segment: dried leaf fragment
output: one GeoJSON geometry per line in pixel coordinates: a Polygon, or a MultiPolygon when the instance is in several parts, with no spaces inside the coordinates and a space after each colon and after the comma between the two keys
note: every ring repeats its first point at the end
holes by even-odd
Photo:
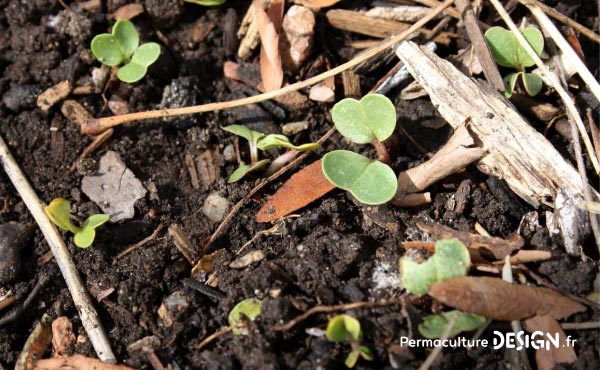
{"type": "Polygon", "coordinates": [[[524,328],[531,333],[539,331],[555,338],[558,337],[558,346],[550,345],[549,348],[540,348],[536,349],[536,363],[539,370],[549,370],[555,368],[556,364],[567,363],[573,363],[577,358],[573,347],[574,343],[570,342],[558,322],[552,317],[548,315],[542,316],[535,316],[524,321],[524,328]]]}
{"type": "Polygon", "coordinates": [[[261,69],[261,74],[264,90],[267,92],[278,89],[282,86],[283,78],[283,72],[281,64],[281,57],[279,51],[279,32],[281,28],[282,15],[277,13],[279,8],[283,11],[283,1],[277,0],[272,3],[267,13],[259,2],[252,3],[255,12],[254,16],[256,21],[261,43],[260,63],[261,69]]]}
{"type": "Polygon", "coordinates": [[[336,187],[328,181],[324,175],[321,168],[321,160],[318,160],[296,173],[288,180],[284,184],[265,204],[258,212],[256,218],[258,222],[271,222],[289,214],[307,205],[326,194],[336,187]]]}
{"type": "Polygon", "coordinates": [[[497,278],[483,277],[456,277],[431,284],[429,288],[429,295],[447,305],[463,311],[498,320],[507,321],[519,320],[529,318],[535,315],[550,315],[556,319],[565,318],[577,312],[582,312],[586,308],[577,302],[549,288],[528,286],[509,283],[497,278]]]}

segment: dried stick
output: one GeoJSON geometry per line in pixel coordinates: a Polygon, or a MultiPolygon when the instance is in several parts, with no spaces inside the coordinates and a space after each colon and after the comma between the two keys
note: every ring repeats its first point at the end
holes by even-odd
{"type": "Polygon", "coordinates": [[[100,360],[107,363],[116,363],[116,359],[112,351],[105,332],[87,292],[84,287],[65,244],[57,230],[44,212],[44,206],[27,180],[11,154],[4,140],[0,136],[0,160],[5,171],[22,198],[41,230],[48,243],[65,280],[81,319],[83,325],[100,360]]]}
{"type": "Polygon", "coordinates": [[[470,4],[470,0],[456,0],[456,6],[460,12],[469,38],[473,46],[473,48],[478,60],[482,67],[484,75],[493,88],[499,91],[504,91],[505,87],[497,65],[493,59],[491,53],[480,28],[477,22],[477,18],[470,4]]]}
{"type": "Polygon", "coordinates": [[[315,84],[349,69],[378,54],[397,43],[401,41],[422,27],[428,22],[452,4],[454,0],[447,0],[435,8],[426,16],[401,33],[392,36],[378,45],[366,51],[359,56],[345,63],[326,72],[303,81],[298,82],[273,91],[241,99],[225,102],[210,103],[202,105],[171,109],[165,109],[133,113],[123,115],[94,119],[87,122],[81,126],[82,132],[88,134],[96,134],[118,125],[128,122],[145,119],[162,118],[170,116],[194,114],[215,111],[237,107],[268,100],[315,84]]]}
{"type": "Polygon", "coordinates": [[[577,72],[587,85],[590,90],[595,96],[598,101],[600,101],[600,85],[596,79],[582,61],[546,14],[537,6],[527,5],[528,8],[535,17],[540,25],[550,36],[562,52],[564,56],[572,66],[574,66],[577,72]]]}
{"type": "Polygon", "coordinates": [[[290,329],[299,323],[305,320],[309,317],[315,314],[320,313],[325,313],[339,311],[344,310],[348,310],[365,307],[378,307],[401,304],[405,303],[401,300],[393,300],[395,301],[373,302],[355,302],[347,304],[343,304],[330,306],[317,306],[312,308],[300,315],[284,324],[277,325],[271,329],[275,331],[285,331],[290,329]]]}
{"type": "Polygon", "coordinates": [[[596,42],[600,44],[600,35],[599,35],[568,17],[564,15],[552,8],[536,0],[517,0],[521,3],[529,7],[533,5],[538,7],[544,12],[550,16],[580,32],[591,40],[596,42]]]}
{"type": "Polygon", "coordinates": [[[600,164],[594,150],[589,137],[586,131],[581,118],[578,113],[573,101],[566,90],[562,86],[554,74],[551,73],[524,37],[501,4],[498,0],[490,0],[491,4],[495,7],[500,16],[511,30],[519,42],[521,46],[528,54],[532,58],[539,69],[540,74],[544,81],[554,88],[558,93],[566,107],[571,113],[579,130],[596,174],[600,174],[600,164]]]}

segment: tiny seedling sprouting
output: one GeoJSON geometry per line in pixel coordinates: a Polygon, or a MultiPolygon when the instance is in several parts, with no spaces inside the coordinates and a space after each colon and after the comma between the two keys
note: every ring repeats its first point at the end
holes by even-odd
{"type": "Polygon", "coordinates": [[[397,177],[389,166],[389,155],[382,142],[391,136],[394,131],[396,123],[396,112],[393,104],[385,95],[375,94],[368,94],[359,101],[351,98],[346,98],[335,104],[331,112],[333,121],[337,130],[345,137],[358,144],[372,144],[378,152],[379,160],[372,160],[359,154],[345,150],[336,150],[328,153],[323,157],[322,164],[323,173],[332,184],[349,192],[362,203],[375,205],[386,203],[396,194],[397,186],[397,177]]]}
{"type": "MultiPolygon", "coordinates": [[[[458,276],[465,276],[468,272],[470,264],[470,258],[468,250],[460,241],[453,239],[444,239],[435,243],[435,252],[426,262],[418,263],[405,256],[400,261],[401,283],[408,292],[419,296],[427,293],[429,286],[435,282],[458,276]]],[[[473,330],[483,325],[487,320],[483,317],[455,310],[434,315],[429,315],[418,327],[420,333],[426,338],[440,338],[443,334],[450,322],[455,322],[450,333],[450,337],[454,336],[463,331],[473,330]]]]}
{"type": "Polygon", "coordinates": [[[228,322],[234,335],[248,335],[248,330],[247,321],[253,321],[260,315],[261,311],[262,301],[255,298],[248,298],[238,303],[230,312],[228,316],[228,322]]]}
{"type": "Polygon", "coordinates": [[[74,241],[77,246],[81,248],[88,248],[94,241],[96,233],[95,229],[108,221],[110,216],[106,214],[97,214],[89,216],[83,223],[81,227],[78,227],[71,222],[70,217],[70,212],[71,206],[68,200],[61,198],[56,198],[49,205],[45,207],[45,212],[53,223],[60,228],[66,231],[71,231],[74,235],[74,241]]]}
{"type": "MultiPolygon", "coordinates": [[[[526,72],[526,68],[535,65],[534,61],[520,44],[513,32],[502,27],[496,26],[487,30],[485,34],[485,39],[497,64],[501,66],[518,70],[504,77],[505,91],[505,97],[511,97],[514,90],[520,75],[526,92],[531,96],[535,96],[541,91],[543,84],[541,77],[532,73],[526,72]]],[[[540,31],[533,26],[529,26],[520,31],[539,57],[541,55],[544,45],[544,39],[540,31]]]]}
{"type": "Polygon", "coordinates": [[[241,125],[231,125],[222,128],[226,131],[244,138],[248,141],[250,152],[250,164],[244,164],[234,171],[228,180],[230,183],[238,181],[251,171],[257,170],[269,163],[268,159],[259,160],[258,150],[266,151],[266,150],[283,148],[298,151],[304,151],[316,149],[320,146],[315,143],[308,143],[297,146],[293,145],[285,135],[277,134],[272,134],[266,135],[258,131],[253,130],[241,125]]]}
{"type": "Polygon", "coordinates": [[[326,337],[328,340],[336,343],[346,341],[350,342],[351,347],[351,351],[348,355],[345,361],[345,365],[349,368],[354,367],[359,357],[369,361],[373,361],[373,356],[370,349],[366,346],[361,344],[362,334],[360,323],[356,318],[346,314],[340,314],[330,319],[326,329],[326,337]]]}
{"type": "Polygon", "coordinates": [[[96,35],[91,42],[91,49],[94,56],[102,63],[111,67],[122,65],[117,72],[117,77],[122,81],[128,83],[133,83],[139,81],[145,76],[148,67],[156,61],[160,55],[161,49],[157,43],[151,42],[139,45],[139,35],[133,23],[127,20],[118,20],[113,27],[111,35],[107,33],[96,35]]]}

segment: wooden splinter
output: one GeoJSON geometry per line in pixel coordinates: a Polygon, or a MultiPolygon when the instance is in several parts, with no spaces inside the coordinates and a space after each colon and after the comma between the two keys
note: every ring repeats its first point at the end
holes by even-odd
{"type": "Polygon", "coordinates": [[[389,203],[399,206],[406,206],[407,198],[414,198],[417,194],[436,182],[446,177],[463,169],[472,163],[480,159],[485,154],[484,150],[479,147],[470,134],[466,125],[461,125],[455,131],[450,139],[432,158],[420,165],[400,173],[398,177],[398,189],[395,196],[389,203]]]}

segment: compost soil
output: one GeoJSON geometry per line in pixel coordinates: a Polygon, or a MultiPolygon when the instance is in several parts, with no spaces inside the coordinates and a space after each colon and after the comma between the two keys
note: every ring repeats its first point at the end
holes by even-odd
{"type": "MultiPolygon", "coordinates": [[[[71,200],[74,215],[83,218],[102,211],[81,192],[81,178],[96,171],[100,157],[108,150],[115,151],[150,192],[135,204],[135,218],[101,228],[92,248],[75,248],[70,235],[63,235],[87,289],[92,293],[105,292],[109,295],[94,302],[119,362],[136,368],[151,369],[147,354],[127,347],[144,337],[153,337],[153,351],[164,366],[174,369],[294,369],[341,368],[350,348],[307,333],[308,328],[325,329],[329,314],[315,314],[288,330],[276,331],[273,327],[290,320],[313,306],[365,301],[397,300],[402,293],[397,283],[398,261],[404,252],[400,242],[425,238],[415,226],[416,221],[436,222],[469,232],[477,222],[493,235],[502,237],[515,233],[524,214],[535,210],[520,201],[502,182],[470,168],[431,187],[433,203],[417,208],[388,208],[396,231],[380,227],[346,192],[334,191],[297,212],[299,216],[285,219],[274,232],[258,236],[242,253],[261,249],[266,258],[239,270],[227,267],[245,243],[273,225],[256,223],[255,214],[264,202],[291,174],[333,148],[349,148],[373,155],[367,148],[348,144],[336,133],[309,157],[244,204],[209,250],[201,250],[201,244],[218,226],[200,211],[207,196],[215,191],[234,205],[260,180],[255,177],[231,184],[226,182],[237,163],[217,161],[217,181],[195,190],[185,163],[185,155],[196,157],[209,150],[217,159],[235,139],[219,127],[240,122],[266,132],[279,132],[283,123],[306,120],[309,128],[291,137],[295,143],[316,141],[332,126],[329,115],[331,104],[308,101],[302,109],[279,108],[277,115],[260,105],[161,121],[147,121],[118,127],[112,137],[85,160],[77,161],[79,154],[92,141],[60,113],[59,105],[45,112],[35,106],[38,93],[63,80],[84,85],[97,65],[88,47],[93,35],[111,30],[106,16],[128,1],[109,0],[101,13],[73,12],[54,0],[0,1],[0,94],[0,133],[42,201],[62,197],[71,200]],[[212,266],[222,296],[210,297],[182,283],[192,268],[165,231],[120,259],[116,255],[151,234],[160,225],[179,224],[200,255],[218,252],[212,266]],[[226,333],[199,350],[202,340],[227,324],[228,313],[237,302],[252,297],[263,299],[262,314],[249,325],[249,335],[238,336],[226,333]],[[466,180],[470,185],[462,211],[455,212],[457,187],[466,180]],[[68,170],[76,162],[75,172],[68,170]]],[[[170,104],[196,104],[237,99],[245,92],[223,78],[223,62],[235,59],[235,50],[222,42],[230,35],[231,21],[243,17],[248,5],[241,1],[230,2],[219,8],[209,9],[175,0],[144,0],[145,13],[133,20],[143,40],[162,43],[162,56],[143,81],[134,84],[126,100],[130,111],[152,110],[170,104]],[[165,88],[177,91],[176,98],[163,102],[165,88]],[[201,40],[191,31],[200,25],[208,27],[201,40]]],[[[0,328],[0,365],[12,369],[31,330],[44,314],[69,317],[79,338],[75,352],[95,356],[55,261],[38,266],[37,260],[50,250],[5,172],[0,172],[1,223],[15,221],[31,226],[30,241],[11,263],[20,265],[19,276],[2,286],[13,291],[19,306],[40,280],[43,288],[26,309],[0,328]]],[[[374,361],[359,360],[358,369],[417,368],[427,356],[428,350],[399,348],[400,336],[419,336],[415,326],[432,310],[428,300],[410,300],[403,306],[366,307],[348,311],[362,323],[364,343],[373,350],[374,361]]],[[[551,250],[553,259],[528,266],[564,291],[578,296],[591,292],[597,269],[596,263],[566,256],[559,236],[547,233],[541,208],[541,225],[523,229],[527,249],[551,250]]],[[[388,94],[396,103],[400,125],[426,150],[435,151],[451,134],[447,126],[440,129],[423,128],[421,122],[441,119],[426,97],[405,103],[396,89],[388,94]]],[[[516,354],[508,350],[446,348],[433,366],[444,369],[507,368],[516,354]]],[[[320,55],[337,64],[345,60],[351,50],[343,46],[350,35],[332,30],[319,13],[315,49],[308,66],[320,55]]],[[[597,331],[573,331],[578,359],[571,367],[581,369],[598,368],[597,331]]],[[[427,157],[400,134],[391,149],[396,172],[425,161],[427,157]]],[[[95,116],[109,115],[100,93],[72,96],[95,116]]],[[[361,76],[364,92],[386,72],[382,68],[361,76]]],[[[292,82],[323,71],[305,68],[286,78],[292,82]]],[[[550,134],[568,157],[567,142],[554,131],[550,134]]],[[[589,312],[574,316],[575,322],[599,319],[589,312]]],[[[257,55],[242,63],[257,66],[257,55]]],[[[241,156],[246,157],[246,148],[240,140],[241,156]]],[[[510,327],[495,324],[504,331],[510,327]]]]}

